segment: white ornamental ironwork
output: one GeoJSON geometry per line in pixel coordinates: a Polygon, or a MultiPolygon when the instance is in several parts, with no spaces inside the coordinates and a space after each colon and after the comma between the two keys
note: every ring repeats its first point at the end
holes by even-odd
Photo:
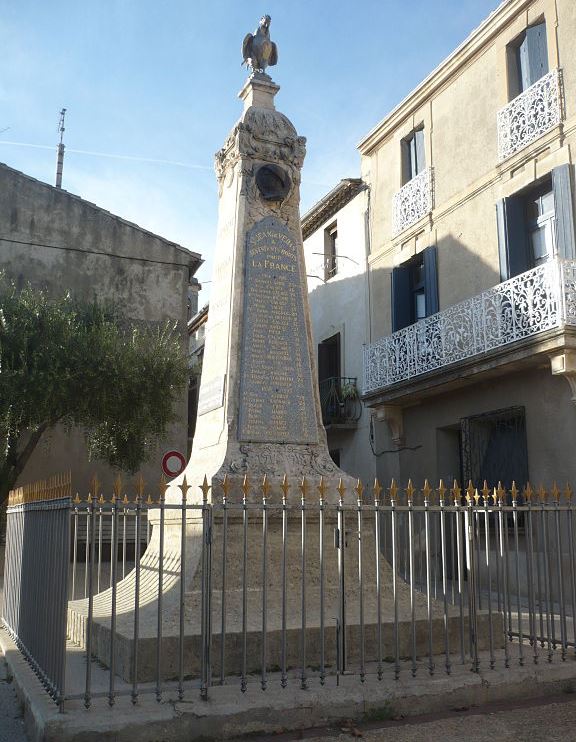
{"type": "Polygon", "coordinates": [[[555,259],[504,282],[491,289],[457,304],[364,347],[364,377],[363,394],[369,393],[532,336],[547,330],[565,325],[576,325],[576,261],[555,259]]]}
{"type": "Polygon", "coordinates": [[[427,214],[433,209],[432,168],[426,168],[408,182],[395,194],[393,202],[393,231],[395,235],[401,232],[427,214]]]}
{"type": "Polygon", "coordinates": [[[497,115],[498,143],[498,152],[499,160],[503,161],[531,143],[560,123],[562,119],[561,90],[561,81],[560,70],[554,69],[544,76],[500,110],[497,115]]]}

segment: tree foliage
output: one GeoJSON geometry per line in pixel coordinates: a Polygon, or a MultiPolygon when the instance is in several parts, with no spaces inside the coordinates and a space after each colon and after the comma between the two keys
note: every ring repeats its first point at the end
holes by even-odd
{"type": "Polygon", "coordinates": [[[84,432],[91,457],[104,460],[115,467],[133,472],[146,460],[153,443],[165,435],[167,426],[176,419],[175,403],[187,379],[187,360],[175,325],[156,328],[148,326],[136,327],[124,321],[117,305],[95,302],[81,302],[67,295],[55,299],[28,284],[20,290],[4,276],[0,278],[0,504],[14,484],[44,432],[58,424],[80,427],[84,432]]]}

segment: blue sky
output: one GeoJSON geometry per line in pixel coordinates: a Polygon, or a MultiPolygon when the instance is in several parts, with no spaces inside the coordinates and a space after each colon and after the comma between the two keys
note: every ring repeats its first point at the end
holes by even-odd
{"type": "MultiPolygon", "coordinates": [[[[241,111],[237,94],[247,76],[239,55],[242,39],[266,12],[272,16],[271,35],[279,46],[279,63],[269,71],[281,88],[275,102],[308,140],[302,187],[302,214],[342,178],[360,174],[356,143],[476,27],[499,4],[496,0],[369,0],[355,3],[314,0],[211,0],[48,0],[0,0],[0,39],[3,53],[0,71],[0,161],[41,180],[53,183],[59,109],[67,107],[65,142],[67,147],[63,187],[113,212],[203,254],[206,261],[197,277],[209,282],[217,220],[217,191],[212,160],[241,111]],[[115,156],[80,154],[72,149],[115,156]]],[[[199,301],[208,300],[208,282],[199,301]]]]}

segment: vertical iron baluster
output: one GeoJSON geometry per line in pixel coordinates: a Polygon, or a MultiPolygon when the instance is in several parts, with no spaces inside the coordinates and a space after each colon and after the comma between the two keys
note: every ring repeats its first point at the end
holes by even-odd
{"type": "Polygon", "coordinates": [[[510,573],[510,554],[509,531],[509,507],[507,503],[507,496],[504,490],[504,531],[503,535],[504,541],[504,561],[503,568],[506,572],[506,583],[507,587],[506,604],[507,609],[505,613],[505,617],[507,622],[507,631],[509,640],[511,643],[513,639],[512,630],[512,613],[513,605],[511,593],[512,591],[510,573]]]}
{"type": "Polygon", "coordinates": [[[207,700],[208,696],[209,654],[209,612],[211,608],[209,600],[209,579],[208,575],[209,569],[208,549],[210,536],[209,527],[208,495],[211,488],[205,474],[203,483],[200,487],[202,494],[202,540],[201,573],[202,594],[201,599],[201,643],[202,647],[201,660],[201,679],[200,696],[202,700],[207,700]]]}
{"type": "Polygon", "coordinates": [[[548,648],[548,662],[552,663],[553,651],[553,624],[554,618],[552,602],[551,585],[551,573],[548,550],[548,528],[547,521],[546,500],[547,494],[542,485],[539,489],[539,495],[541,506],[541,518],[543,545],[543,567],[544,587],[546,606],[546,630],[547,636],[545,638],[548,648]]]}
{"type": "Polygon", "coordinates": [[[480,569],[481,561],[481,549],[480,526],[480,513],[478,506],[479,498],[476,501],[476,507],[474,511],[474,524],[475,532],[476,554],[476,558],[475,563],[478,569],[476,576],[477,592],[477,604],[478,610],[482,610],[482,574],[480,569]]]}
{"type": "Polygon", "coordinates": [[[417,669],[416,625],[415,616],[415,587],[414,582],[415,578],[414,571],[414,511],[413,507],[414,495],[414,489],[410,480],[406,492],[407,496],[408,518],[408,524],[409,562],[409,584],[410,606],[411,654],[411,672],[413,677],[416,677],[417,669]]]}
{"type": "Polygon", "coordinates": [[[526,558],[527,570],[528,592],[529,625],[530,639],[530,643],[532,647],[534,664],[538,664],[538,642],[535,599],[534,592],[534,554],[533,533],[532,510],[532,489],[529,483],[527,483],[524,493],[526,504],[526,523],[527,545],[526,558]]]}
{"type": "Polygon", "coordinates": [[[223,495],[222,497],[223,519],[222,554],[222,574],[221,597],[221,631],[220,654],[220,684],[224,686],[225,678],[225,657],[226,635],[226,599],[227,577],[227,538],[228,516],[228,500],[229,486],[227,474],[225,475],[222,484],[223,495]]]}
{"type": "Polygon", "coordinates": [[[468,582],[469,630],[470,637],[471,671],[477,673],[479,669],[478,642],[476,577],[477,571],[477,566],[475,562],[477,553],[476,548],[475,505],[478,501],[478,494],[470,480],[466,493],[467,506],[465,513],[466,551],[468,582]]]}
{"type": "Polygon", "coordinates": [[[102,558],[103,536],[103,511],[102,506],[104,502],[103,494],[100,494],[99,501],[98,532],[98,557],[97,580],[97,592],[100,593],[101,589],[101,574],[102,558]]]}
{"type": "Polygon", "coordinates": [[[539,629],[540,633],[539,638],[541,648],[544,648],[544,608],[543,591],[542,578],[543,566],[541,556],[541,554],[543,559],[543,531],[541,517],[536,522],[538,534],[536,561],[537,587],[538,597],[539,629]]]}
{"type": "Polygon", "coordinates": [[[451,673],[450,647],[449,638],[448,598],[447,573],[446,538],[446,526],[445,497],[446,489],[442,480],[440,480],[438,489],[440,512],[440,524],[441,558],[443,605],[444,636],[445,642],[445,666],[447,675],[451,673]]]}
{"type": "Polygon", "coordinates": [[[92,652],[93,614],[93,600],[94,596],[93,585],[93,568],[95,557],[95,515],[97,500],[97,492],[99,484],[97,477],[95,475],[92,481],[92,490],[88,512],[87,525],[89,525],[90,535],[90,554],[88,570],[88,611],[86,631],[86,667],[85,684],[84,704],[87,710],[91,704],[91,686],[92,652]]]}
{"type": "Polygon", "coordinates": [[[564,598],[564,572],[562,560],[562,542],[560,520],[560,493],[555,482],[552,491],[555,507],[554,513],[555,519],[557,562],[558,598],[559,604],[560,629],[561,647],[561,656],[562,662],[566,660],[567,643],[566,628],[566,614],[564,598]]]}
{"type": "MultiPolygon", "coordinates": [[[[157,617],[156,666],[156,698],[157,702],[161,702],[162,698],[162,671],[163,607],[163,588],[164,566],[164,548],[165,514],[165,494],[166,484],[163,478],[160,483],[160,492],[158,504],[160,509],[159,540],[158,584],[157,617]]],[[[146,511],[147,522],[150,522],[150,507],[152,503],[150,499],[146,511]]]]}
{"type": "Polygon", "coordinates": [[[184,674],[184,654],[185,632],[185,606],[186,584],[186,533],[187,511],[187,493],[191,488],[187,482],[185,474],[183,480],[179,487],[181,491],[181,522],[180,545],[180,584],[179,607],[179,652],[178,685],[178,697],[181,702],[184,697],[184,690],[183,686],[184,674]]]}
{"type": "Polygon", "coordinates": [[[491,547],[489,501],[490,490],[485,479],[482,491],[483,502],[484,508],[486,565],[488,589],[487,598],[488,616],[489,646],[490,668],[494,670],[495,664],[492,613],[492,572],[490,556],[491,547]]]}
{"type": "Polygon", "coordinates": [[[464,620],[463,597],[463,571],[464,567],[463,562],[462,525],[462,521],[460,513],[461,499],[461,490],[455,478],[451,492],[454,505],[454,518],[456,537],[457,569],[458,600],[459,616],[459,630],[461,663],[465,664],[464,620]]]}
{"type": "Polygon", "coordinates": [[[126,504],[129,503],[125,494],[123,501],[122,520],[122,580],[125,576],[126,566],[126,556],[127,534],[127,515],[126,504]]]}
{"type": "Polygon", "coordinates": [[[357,496],[357,509],[358,551],[358,572],[359,594],[359,609],[360,631],[360,679],[363,684],[365,681],[365,637],[364,614],[363,572],[362,534],[363,522],[363,501],[362,503],[363,487],[362,483],[359,478],[355,489],[357,496]]]}
{"type": "Polygon", "coordinates": [[[247,500],[249,492],[249,483],[248,476],[245,474],[242,486],[243,497],[242,502],[243,530],[243,552],[242,575],[242,659],[241,682],[241,691],[244,693],[247,689],[247,556],[248,534],[248,521],[247,500]]]}
{"type": "Polygon", "coordinates": [[[281,687],[285,688],[287,684],[287,675],[286,671],[287,659],[286,653],[287,623],[287,577],[286,573],[287,563],[287,497],[290,486],[285,474],[281,485],[282,495],[282,562],[281,566],[282,578],[282,605],[281,648],[281,687]]]}
{"type": "Polygon", "coordinates": [[[325,633],[324,610],[324,534],[325,531],[324,524],[325,492],[326,489],[322,475],[318,486],[319,496],[319,568],[320,590],[320,683],[323,687],[325,683],[325,633]]]}
{"type": "Polygon", "coordinates": [[[85,562],[84,585],[84,598],[88,597],[89,566],[90,538],[91,525],[90,510],[90,504],[91,498],[89,494],[87,500],[87,505],[85,513],[85,549],[84,556],[85,562]]]}
{"type": "Polygon", "coordinates": [[[512,508],[515,551],[515,571],[517,595],[517,610],[518,632],[519,643],[518,648],[519,655],[518,656],[520,667],[524,664],[523,628],[521,598],[520,573],[519,537],[518,530],[517,489],[514,481],[512,483],[511,491],[512,501],[512,508]]]}
{"type": "Polygon", "coordinates": [[[75,504],[73,512],[73,520],[74,526],[73,531],[73,567],[72,576],[71,599],[75,601],[76,593],[76,582],[77,560],[78,530],[78,520],[79,516],[78,505],[80,501],[78,493],[74,501],[75,504]]]}
{"type": "Polygon", "coordinates": [[[568,541],[570,568],[571,599],[572,615],[572,621],[574,650],[576,653],[576,574],[574,534],[574,507],[572,501],[572,491],[568,483],[565,489],[565,495],[568,506],[568,541]]]}
{"type": "Polygon", "coordinates": [[[139,649],[139,621],[140,579],[141,575],[140,564],[140,549],[141,527],[142,502],[144,491],[144,481],[141,474],[137,481],[137,489],[135,501],[135,592],[133,624],[133,678],[131,696],[132,703],[136,705],[138,698],[138,683],[139,661],[138,655],[139,649]]]}
{"type": "Polygon", "coordinates": [[[382,489],[377,478],[376,478],[373,485],[374,501],[375,525],[375,557],[376,579],[377,607],[377,650],[378,654],[377,665],[377,677],[380,682],[383,676],[382,667],[382,619],[381,596],[380,552],[380,539],[381,525],[380,498],[382,489]]]}
{"type": "Polygon", "coordinates": [[[344,495],[346,490],[341,477],[337,488],[339,496],[337,512],[338,518],[337,532],[338,536],[337,546],[338,550],[339,601],[338,629],[339,633],[338,652],[339,662],[337,670],[339,674],[344,673],[346,668],[346,606],[345,583],[345,530],[344,495]]]}
{"type": "Polygon", "coordinates": [[[112,510],[111,515],[112,523],[111,546],[111,611],[110,634],[109,685],[109,692],[108,697],[109,705],[113,707],[115,700],[115,666],[116,614],[117,592],[117,560],[118,538],[118,503],[121,497],[122,491],[122,482],[120,476],[117,476],[114,485],[114,490],[112,500],[112,510]]]}
{"type": "Polygon", "coordinates": [[[392,562],[393,598],[394,604],[393,608],[394,624],[394,656],[395,678],[398,681],[400,673],[398,610],[398,599],[397,572],[398,568],[397,557],[397,519],[396,502],[398,490],[396,483],[393,478],[389,491],[391,512],[391,530],[392,562]]]}
{"type": "Polygon", "coordinates": [[[499,482],[498,488],[494,492],[493,498],[498,501],[499,556],[502,567],[502,602],[504,638],[505,663],[505,667],[509,669],[509,642],[510,638],[507,630],[506,623],[508,596],[508,571],[505,566],[505,562],[507,558],[504,536],[506,526],[505,519],[505,514],[503,508],[503,501],[506,495],[505,491],[499,482]]]}
{"type": "Polygon", "coordinates": [[[266,690],[267,680],[266,670],[267,664],[267,537],[268,525],[267,498],[269,493],[270,487],[265,473],[261,488],[262,490],[262,627],[261,650],[261,686],[262,690],[266,690]]]}
{"type": "Polygon", "coordinates": [[[430,503],[429,499],[431,491],[428,487],[428,491],[423,491],[424,499],[425,535],[425,550],[426,572],[426,595],[427,609],[428,631],[428,668],[430,676],[434,674],[433,647],[433,628],[432,609],[431,586],[431,555],[430,550],[430,512],[429,507],[430,503]]]}
{"type": "Polygon", "coordinates": [[[301,679],[301,689],[307,689],[306,663],[306,501],[305,503],[308,487],[305,476],[303,477],[300,485],[301,495],[301,591],[301,679]]]}

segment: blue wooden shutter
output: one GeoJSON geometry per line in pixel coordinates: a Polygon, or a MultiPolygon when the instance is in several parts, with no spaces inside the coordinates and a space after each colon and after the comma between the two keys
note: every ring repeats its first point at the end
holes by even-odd
{"type": "Polygon", "coordinates": [[[527,53],[529,69],[529,85],[533,84],[548,72],[548,56],[547,51],[546,28],[545,22],[540,24],[533,26],[527,28],[525,41],[527,48],[527,53]]]}
{"type": "Polygon", "coordinates": [[[576,259],[576,247],[574,217],[574,207],[571,182],[571,165],[566,164],[552,170],[552,180],[554,196],[556,231],[556,242],[557,254],[563,258],[576,259]]]}
{"type": "Polygon", "coordinates": [[[437,249],[436,245],[431,245],[423,251],[424,279],[426,307],[426,317],[439,312],[438,276],[437,269],[437,249]]]}
{"type": "Polygon", "coordinates": [[[391,296],[392,300],[392,331],[394,332],[412,324],[412,313],[410,283],[410,269],[407,265],[402,265],[393,269],[392,274],[391,296]]]}
{"type": "Polygon", "coordinates": [[[497,224],[500,265],[500,280],[504,281],[530,269],[531,263],[528,251],[528,241],[525,223],[524,206],[523,199],[516,197],[510,197],[501,200],[496,204],[497,214],[497,224]]]}
{"type": "Polygon", "coordinates": [[[417,161],[416,138],[414,133],[409,140],[409,179],[412,179],[418,173],[417,166],[417,161]]]}
{"type": "Polygon", "coordinates": [[[416,154],[416,161],[415,174],[420,173],[426,166],[425,150],[424,137],[424,129],[414,131],[414,135],[416,154]]]}

